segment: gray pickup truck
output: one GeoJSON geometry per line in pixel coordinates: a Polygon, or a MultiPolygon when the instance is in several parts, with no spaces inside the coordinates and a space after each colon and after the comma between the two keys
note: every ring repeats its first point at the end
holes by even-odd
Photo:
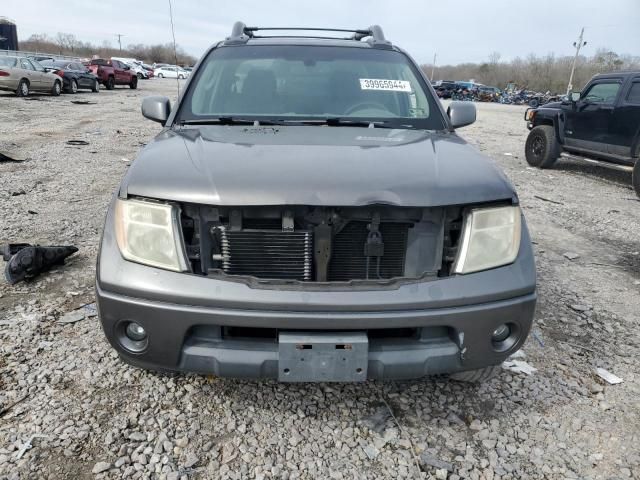
{"type": "Polygon", "coordinates": [[[572,92],[566,101],[550,103],[538,108],[528,109],[524,115],[530,132],[525,145],[525,156],[529,164],[541,168],[551,168],[560,156],[572,158],[627,172],[632,172],[632,182],[637,195],[640,196],[640,164],[638,160],[640,153],[640,71],[627,71],[595,75],[580,92],[572,92]]]}
{"type": "Polygon", "coordinates": [[[108,340],[126,362],[154,370],[198,372],[233,377],[268,377],[286,381],[363,381],[367,379],[413,378],[449,372],[457,380],[480,381],[490,378],[508,356],[521,347],[530,330],[536,302],[536,274],[530,237],[513,187],[495,165],[456,134],[454,129],[475,122],[475,106],[467,102],[453,102],[446,113],[426,77],[408,54],[387,40],[379,26],[349,31],[317,29],[318,36],[273,34],[269,28],[251,28],[236,22],[230,37],[212,46],[200,60],[175,107],[164,97],[144,98],[142,115],[163,125],[162,131],[137,155],[109,206],[98,258],[96,288],[101,322],[108,340]],[[325,38],[337,32],[347,38],[325,38]]]}

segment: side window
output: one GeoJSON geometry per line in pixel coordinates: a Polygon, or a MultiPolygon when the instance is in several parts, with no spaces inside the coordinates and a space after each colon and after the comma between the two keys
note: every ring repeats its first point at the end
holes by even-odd
{"type": "Polygon", "coordinates": [[[35,70],[32,64],[26,59],[21,59],[21,68],[27,70],[35,70]]]}
{"type": "Polygon", "coordinates": [[[629,103],[636,104],[640,105],[640,80],[638,80],[633,83],[625,100],[629,103]]]}
{"type": "Polygon", "coordinates": [[[620,88],[620,83],[616,82],[606,82],[595,84],[587,91],[582,100],[592,103],[597,103],[612,104],[614,103],[618,92],[620,88]]]}

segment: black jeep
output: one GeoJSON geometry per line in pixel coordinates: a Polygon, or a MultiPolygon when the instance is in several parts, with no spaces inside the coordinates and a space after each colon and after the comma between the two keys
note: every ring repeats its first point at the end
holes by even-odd
{"type": "Polygon", "coordinates": [[[531,130],[524,149],[528,164],[541,168],[551,168],[559,156],[574,158],[624,171],[633,172],[633,185],[636,192],[640,197],[640,165],[637,161],[640,153],[640,71],[630,71],[595,75],[581,92],[572,92],[566,101],[550,103],[538,108],[528,109],[525,114],[526,126],[531,130]]]}

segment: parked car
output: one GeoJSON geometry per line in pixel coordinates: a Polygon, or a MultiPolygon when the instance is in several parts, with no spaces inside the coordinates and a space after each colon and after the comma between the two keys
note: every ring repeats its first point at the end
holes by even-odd
{"type": "Polygon", "coordinates": [[[45,92],[55,96],[61,95],[63,81],[61,77],[52,73],[46,71],[44,67],[38,62],[25,57],[11,56],[0,56],[0,90],[6,90],[15,92],[17,96],[27,96],[32,92],[45,92]]]}
{"type": "Polygon", "coordinates": [[[159,78],[175,78],[184,79],[188,77],[189,73],[179,67],[171,66],[166,66],[164,67],[159,67],[154,70],[154,75],[159,78]]]}
{"type": "Polygon", "coordinates": [[[47,70],[59,76],[63,79],[63,88],[65,92],[75,94],[80,89],[89,89],[94,92],[99,92],[99,83],[98,78],[94,75],[82,63],[57,60],[44,60],[41,63],[47,70]]]}
{"type": "Polygon", "coordinates": [[[88,68],[108,90],[114,89],[116,85],[127,85],[132,89],[136,89],[138,80],[137,75],[125,64],[117,60],[93,59],[87,64],[88,68]]]}
{"type": "Polygon", "coordinates": [[[207,50],[174,107],[166,97],[147,97],[142,104],[142,115],[163,125],[162,131],[139,154],[119,186],[108,209],[96,271],[96,291],[103,331],[124,361],[149,369],[188,371],[235,377],[271,377],[286,381],[362,381],[368,378],[411,378],[450,372],[458,380],[480,381],[499,371],[499,365],[523,344],[531,327],[536,299],[536,275],[531,242],[515,190],[495,165],[454,131],[476,120],[475,104],[452,101],[446,114],[420,67],[407,54],[386,39],[379,25],[356,31],[351,39],[294,37],[256,38],[258,30],[237,22],[230,36],[207,50]]]}
{"type": "Polygon", "coordinates": [[[530,130],[525,146],[525,155],[528,164],[541,168],[552,168],[559,156],[577,158],[611,168],[632,172],[632,181],[636,194],[640,197],[640,164],[638,160],[640,156],[640,71],[628,71],[595,75],[587,84],[581,92],[572,92],[567,101],[549,103],[540,107],[527,109],[525,119],[530,130]]]}
{"type": "Polygon", "coordinates": [[[136,74],[139,80],[142,79],[148,79],[149,77],[147,72],[136,60],[132,58],[112,57],[111,60],[116,60],[130,67],[131,71],[136,74]]]}

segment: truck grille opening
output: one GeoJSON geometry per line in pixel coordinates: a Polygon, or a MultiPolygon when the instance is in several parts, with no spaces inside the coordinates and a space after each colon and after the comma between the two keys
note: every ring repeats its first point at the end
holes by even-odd
{"type": "Polygon", "coordinates": [[[265,286],[274,282],[295,283],[318,283],[372,282],[388,286],[398,279],[418,279],[448,276],[458,248],[462,209],[458,207],[437,208],[397,207],[382,205],[354,207],[271,206],[257,207],[211,207],[199,205],[183,205],[182,230],[186,252],[194,273],[212,276],[224,275],[230,278],[265,286]]]}

